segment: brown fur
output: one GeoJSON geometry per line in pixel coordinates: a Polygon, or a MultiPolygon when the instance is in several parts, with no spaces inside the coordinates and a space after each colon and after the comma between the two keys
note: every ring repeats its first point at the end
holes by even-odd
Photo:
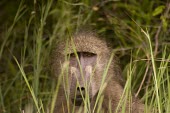
{"type": "MultiPolygon", "coordinates": [[[[79,109],[81,113],[82,113],[86,112],[82,110],[89,110],[90,113],[93,111],[96,100],[100,87],[103,75],[105,68],[108,64],[110,58],[112,54],[112,48],[108,47],[107,42],[104,40],[98,37],[98,35],[93,32],[83,31],[84,32],[81,31],[68,40],[62,41],[56,45],[55,46],[52,53],[52,61],[51,65],[52,69],[52,73],[57,77],[57,80],[59,80],[59,75],[61,75],[61,70],[65,70],[69,70],[68,75],[68,82],[66,83],[64,82],[66,78],[61,83],[57,99],[55,108],[54,113],[68,113],[69,111],[72,113],[73,107],[74,106],[70,101],[66,100],[65,93],[69,95],[70,98],[74,96],[74,91],[76,85],[75,85],[77,81],[73,80],[72,76],[70,76],[71,71],[70,73],[69,61],[65,60],[67,54],[74,53],[74,49],[73,48],[75,47],[77,52],[88,52],[92,53],[97,54],[97,59],[96,66],[94,74],[91,79],[89,91],[89,95],[92,99],[90,103],[90,108],[85,108],[83,105],[79,106],[75,106],[75,112],[73,113],[78,113],[79,109]]],[[[109,112],[110,109],[112,113],[114,113],[117,107],[122,95],[124,88],[123,81],[120,67],[119,67],[117,58],[114,56],[108,70],[105,81],[103,86],[105,86],[103,90],[99,100],[103,99],[100,111],[99,113],[105,113],[109,112]]],[[[144,107],[142,103],[137,99],[132,96],[132,102],[131,102],[127,100],[127,102],[124,97],[123,96],[122,103],[126,102],[126,108],[125,113],[144,113],[144,107]]],[[[121,106],[118,112],[121,113],[121,106]]],[[[79,82],[83,84],[84,82],[80,80],[79,82]]],[[[65,77],[65,71],[64,72],[63,77],[65,77]]],[[[97,112],[97,108],[94,112],[95,113],[97,112]]],[[[101,105],[97,104],[97,107],[101,105]]]]}

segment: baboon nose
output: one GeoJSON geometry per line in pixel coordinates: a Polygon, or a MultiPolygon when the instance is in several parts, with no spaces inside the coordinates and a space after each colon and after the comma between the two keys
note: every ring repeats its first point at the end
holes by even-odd
{"type": "Polygon", "coordinates": [[[77,91],[85,91],[85,88],[83,87],[77,87],[77,91]]]}

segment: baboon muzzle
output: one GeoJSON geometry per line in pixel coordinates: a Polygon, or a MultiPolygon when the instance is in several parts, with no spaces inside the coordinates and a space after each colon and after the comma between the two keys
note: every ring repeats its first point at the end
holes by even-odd
{"type": "Polygon", "coordinates": [[[85,88],[83,87],[77,87],[77,91],[75,95],[75,97],[76,98],[72,99],[72,102],[75,106],[79,106],[83,103],[83,99],[85,99],[85,88]]]}

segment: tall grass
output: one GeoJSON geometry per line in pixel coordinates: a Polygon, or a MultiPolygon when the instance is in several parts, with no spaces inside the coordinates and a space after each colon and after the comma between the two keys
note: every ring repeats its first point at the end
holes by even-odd
{"type": "MultiPolygon", "coordinates": [[[[52,112],[56,102],[56,98],[58,94],[58,90],[60,83],[56,81],[54,76],[50,72],[49,60],[53,42],[57,42],[61,39],[70,36],[71,33],[77,30],[81,25],[92,25],[101,36],[110,40],[115,50],[119,50],[118,55],[121,60],[123,69],[124,77],[127,80],[124,91],[124,95],[129,99],[131,98],[131,92],[137,92],[136,95],[145,103],[146,113],[153,108],[155,113],[170,113],[170,80],[169,73],[170,51],[168,18],[169,10],[169,2],[156,0],[154,1],[147,0],[140,2],[136,0],[129,0],[128,2],[112,1],[91,2],[90,0],[84,0],[80,2],[70,1],[56,1],[50,0],[46,2],[44,1],[38,2],[40,1],[29,2],[24,0],[19,3],[17,0],[18,6],[14,9],[18,9],[12,22],[10,22],[8,18],[3,21],[0,43],[0,112],[5,113],[32,113],[30,112],[46,113],[48,107],[52,112]],[[148,30],[142,30],[146,28],[148,30]]],[[[7,10],[8,6],[4,6],[4,11],[7,10]]],[[[89,107],[89,102],[85,102],[87,107],[89,107]]],[[[102,97],[99,101],[97,102],[102,103],[102,97]]],[[[122,106],[121,101],[119,106],[122,106]]]]}

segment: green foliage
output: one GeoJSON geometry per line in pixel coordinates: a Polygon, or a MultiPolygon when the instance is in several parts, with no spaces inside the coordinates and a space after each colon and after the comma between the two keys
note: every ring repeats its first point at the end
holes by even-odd
{"type": "MultiPolygon", "coordinates": [[[[168,15],[170,12],[170,4],[166,1],[154,0],[145,0],[141,1],[137,0],[126,0],[126,2],[118,0],[109,0],[97,1],[85,0],[81,1],[67,0],[61,0],[55,1],[51,0],[45,1],[46,0],[23,1],[25,0],[8,1],[2,0],[0,3],[1,8],[0,13],[2,18],[0,20],[1,25],[0,42],[0,112],[5,113],[22,113],[25,107],[29,107],[35,111],[33,112],[45,113],[52,98],[54,98],[52,101],[53,105],[55,104],[55,99],[57,95],[58,88],[55,77],[51,76],[49,62],[50,58],[50,52],[52,47],[52,43],[67,37],[82,26],[86,25],[93,26],[100,35],[110,41],[110,44],[114,49],[120,59],[124,77],[127,81],[125,91],[125,95],[129,93],[133,88],[133,92],[137,92],[135,96],[139,96],[146,105],[146,111],[153,108],[160,113],[170,113],[170,79],[169,75],[170,71],[169,69],[170,63],[170,50],[169,25],[168,15]]],[[[51,107],[52,110],[54,106],[51,107]]]]}
{"type": "Polygon", "coordinates": [[[152,15],[155,16],[156,16],[162,13],[165,8],[165,6],[163,5],[158,6],[153,12],[152,15]]]}

